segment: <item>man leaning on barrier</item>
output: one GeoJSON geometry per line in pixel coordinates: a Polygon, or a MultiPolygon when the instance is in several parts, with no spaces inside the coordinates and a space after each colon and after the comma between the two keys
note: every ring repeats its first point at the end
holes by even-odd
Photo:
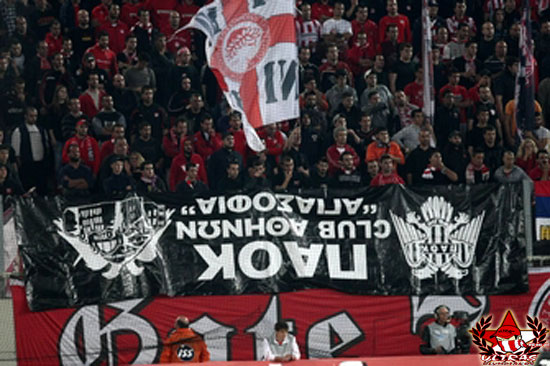
{"type": "Polygon", "coordinates": [[[289,328],[287,322],[277,322],[275,325],[275,332],[268,338],[264,339],[263,348],[262,360],[269,361],[283,362],[299,360],[301,355],[295,337],[289,333],[289,328]]]}
{"type": "Polygon", "coordinates": [[[456,353],[456,340],[457,334],[456,329],[451,323],[451,315],[449,307],[445,305],[439,305],[434,309],[435,322],[431,323],[425,327],[422,336],[424,343],[420,345],[420,352],[423,354],[449,354],[456,353]]]}

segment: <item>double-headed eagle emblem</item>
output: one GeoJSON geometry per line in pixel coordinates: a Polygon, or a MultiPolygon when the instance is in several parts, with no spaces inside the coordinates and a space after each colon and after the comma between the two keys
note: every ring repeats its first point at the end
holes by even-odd
{"type": "Polygon", "coordinates": [[[390,215],[394,225],[404,254],[408,264],[412,269],[412,274],[422,280],[433,276],[440,270],[451,278],[459,280],[468,274],[468,268],[472,263],[477,242],[483,222],[485,211],[472,219],[468,214],[461,212],[454,216],[454,207],[442,197],[430,197],[421,207],[420,217],[414,212],[408,212],[405,219],[395,214],[390,209],[390,215]]]}

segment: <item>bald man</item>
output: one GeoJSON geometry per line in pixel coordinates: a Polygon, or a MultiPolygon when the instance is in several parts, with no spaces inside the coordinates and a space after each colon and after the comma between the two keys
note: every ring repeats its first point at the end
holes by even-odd
{"type": "Polygon", "coordinates": [[[179,316],[176,320],[175,325],[175,329],[163,343],[163,351],[160,358],[160,363],[175,363],[198,362],[206,362],[210,360],[210,356],[203,338],[189,327],[189,319],[184,316],[179,316]]]}

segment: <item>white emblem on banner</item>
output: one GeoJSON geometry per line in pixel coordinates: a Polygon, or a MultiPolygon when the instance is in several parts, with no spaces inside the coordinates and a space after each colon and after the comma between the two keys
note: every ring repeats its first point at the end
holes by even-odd
{"type": "Polygon", "coordinates": [[[448,277],[459,280],[468,274],[468,269],[472,263],[485,212],[472,219],[467,213],[459,212],[457,216],[452,216],[455,208],[442,197],[430,197],[421,207],[421,218],[414,212],[407,212],[406,220],[390,211],[390,215],[393,222],[404,254],[408,264],[412,269],[412,274],[421,280],[432,277],[439,271],[443,271],[448,277]]]}
{"type": "Polygon", "coordinates": [[[53,221],[60,236],[68,242],[79,254],[75,264],[83,259],[87,267],[94,271],[104,270],[102,274],[105,278],[111,279],[118,276],[122,268],[126,268],[131,274],[136,276],[141,274],[143,270],[135,261],[150,262],[158,256],[156,248],[158,240],[171,222],[170,218],[174,211],[152,202],[144,202],[142,197],[133,197],[122,200],[68,208],[64,210],[62,217],[53,221]]]}

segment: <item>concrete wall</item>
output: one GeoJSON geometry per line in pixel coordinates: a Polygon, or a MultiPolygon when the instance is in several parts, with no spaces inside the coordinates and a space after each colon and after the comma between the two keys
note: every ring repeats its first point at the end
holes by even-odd
{"type": "Polygon", "coordinates": [[[17,365],[16,358],[15,337],[14,328],[12,299],[0,299],[0,366],[13,366],[17,365]]]}

